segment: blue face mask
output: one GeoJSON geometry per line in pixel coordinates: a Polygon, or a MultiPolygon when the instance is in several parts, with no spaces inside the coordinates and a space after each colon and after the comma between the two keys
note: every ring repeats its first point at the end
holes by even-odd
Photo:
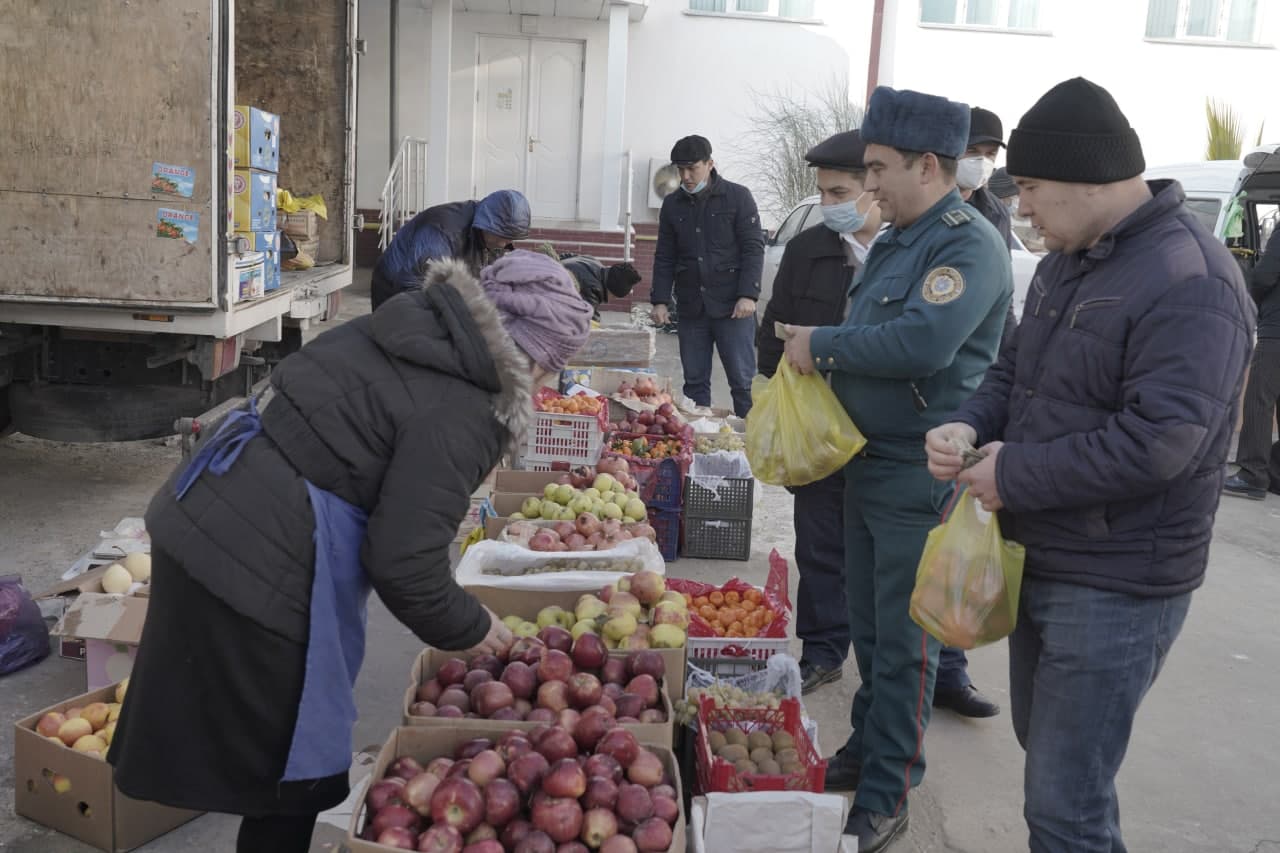
{"type": "Polygon", "coordinates": [[[850,201],[833,205],[823,205],[821,209],[825,226],[837,233],[850,233],[855,232],[862,228],[866,221],[867,215],[857,209],[857,198],[850,201]]]}
{"type": "Polygon", "coordinates": [[[681,183],[681,188],[687,193],[694,196],[707,187],[707,180],[705,179],[696,185],[694,189],[690,190],[681,183]]]}

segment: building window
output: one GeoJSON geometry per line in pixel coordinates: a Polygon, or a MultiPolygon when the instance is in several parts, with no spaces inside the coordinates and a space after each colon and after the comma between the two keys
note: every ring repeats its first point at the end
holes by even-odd
{"type": "Polygon", "coordinates": [[[1259,43],[1260,19],[1258,0],[1149,0],[1145,37],[1156,39],[1198,40],[1243,43],[1259,43]]]}
{"type": "Polygon", "coordinates": [[[815,11],[816,0],[689,0],[689,10],[695,12],[759,16],[810,20],[816,18],[815,11]]]}
{"type": "Polygon", "coordinates": [[[1040,30],[1040,0],[921,0],[920,11],[920,24],[931,24],[1021,30],[1040,30]]]}

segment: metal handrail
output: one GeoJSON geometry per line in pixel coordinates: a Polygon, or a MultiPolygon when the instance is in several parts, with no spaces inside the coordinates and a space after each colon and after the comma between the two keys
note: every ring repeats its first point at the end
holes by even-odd
{"type": "Polygon", "coordinates": [[[413,137],[404,137],[399,146],[384,185],[380,199],[382,207],[379,229],[379,246],[383,251],[387,248],[398,228],[427,206],[427,139],[413,137]]]}
{"type": "Polygon", "coordinates": [[[626,177],[625,209],[623,215],[624,242],[623,247],[623,260],[629,264],[632,260],[634,232],[632,224],[633,212],[634,158],[631,150],[627,150],[624,155],[626,163],[625,173],[626,177]]]}

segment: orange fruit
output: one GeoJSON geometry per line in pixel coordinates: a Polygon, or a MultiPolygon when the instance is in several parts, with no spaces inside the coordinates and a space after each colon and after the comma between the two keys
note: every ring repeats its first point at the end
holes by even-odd
{"type": "Polygon", "coordinates": [[[710,603],[708,597],[704,595],[694,598],[692,603],[699,608],[707,605],[710,603]]]}
{"type": "Polygon", "coordinates": [[[724,599],[727,604],[736,605],[740,602],[741,598],[737,591],[729,591],[724,594],[724,599]]]}
{"type": "Polygon", "coordinates": [[[712,592],[708,597],[711,604],[717,607],[719,607],[725,603],[725,598],[723,593],[717,590],[712,592]]]}
{"type": "Polygon", "coordinates": [[[745,598],[757,604],[761,603],[763,598],[762,594],[759,590],[752,588],[745,593],[745,598]]]}
{"type": "Polygon", "coordinates": [[[714,622],[717,618],[717,612],[715,608],[709,605],[704,605],[699,608],[698,612],[701,617],[710,622],[714,622]]]}
{"type": "Polygon", "coordinates": [[[746,599],[741,602],[741,609],[748,613],[750,613],[756,609],[756,603],[748,599],[746,599]]]}

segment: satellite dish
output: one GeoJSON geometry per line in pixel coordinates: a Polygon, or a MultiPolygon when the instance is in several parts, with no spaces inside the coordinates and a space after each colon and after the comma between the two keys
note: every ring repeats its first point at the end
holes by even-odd
{"type": "Polygon", "coordinates": [[[652,191],[661,200],[676,190],[681,183],[677,167],[673,164],[668,163],[654,172],[652,183],[652,191]]]}

